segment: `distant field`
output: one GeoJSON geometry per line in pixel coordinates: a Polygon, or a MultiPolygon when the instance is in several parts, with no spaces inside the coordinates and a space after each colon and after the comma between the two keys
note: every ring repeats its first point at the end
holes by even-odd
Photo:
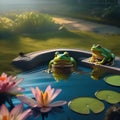
{"type": "Polygon", "coordinates": [[[71,31],[70,31],[62,30],[64,31],[59,31],[52,33],[39,34],[35,35],[19,36],[14,38],[8,39],[0,39],[0,73],[5,72],[9,74],[16,74],[21,71],[17,69],[12,66],[11,63],[14,58],[18,56],[18,53],[22,51],[26,53],[27,53],[40,50],[45,50],[57,48],[72,48],[85,50],[90,51],[91,46],[94,44],[101,44],[102,46],[107,48],[111,50],[116,56],[120,56],[120,34],[116,35],[112,34],[97,34],[90,32],[71,31]]]}
{"type": "Polygon", "coordinates": [[[59,25],[54,24],[50,17],[48,15],[44,15],[42,14],[29,12],[28,14],[21,14],[16,16],[16,13],[10,14],[6,14],[6,18],[0,16],[0,67],[0,73],[5,72],[9,74],[16,74],[20,72],[21,71],[15,68],[11,65],[12,60],[18,56],[19,52],[23,52],[27,53],[35,51],[45,50],[57,48],[72,48],[85,50],[90,51],[91,46],[94,44],[101,44],[102,46],[107,48],[111,50],[116,56],[120,56],[120,34],[107,34],[87,32],[82,32],[78,30],[70,31],[63,27],[63,29],[59,30],[59,25]],[[42,18],[46,17],[45,18],[45,19],[42,18]]]}

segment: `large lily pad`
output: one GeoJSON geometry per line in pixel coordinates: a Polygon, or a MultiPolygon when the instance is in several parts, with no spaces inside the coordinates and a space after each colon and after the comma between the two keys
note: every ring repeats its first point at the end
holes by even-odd
{"type": "Polygon", "coordinates": [[[116,86],[120,86],[120,75],[112,75],[114,76],[110,76],[105,78],[105,82],[111,85],[116,86]]]}
{"type": "Polygon", "coordinates": [[[100,90],[102,91],[97,91],[95,94],[96,97],[101,100],[104,100],[109,103],[114,104],[119,103],[120,101],[120,93],[115,91],[109,90],[100,90]]]}
{"type": "Polygon", "coordinates": [[[69,108],[75,112],[82,114],[90,114],[91,110],[93,113],[98,113],[104,110],[104,104],[102,102],[95,98],[89,97],[80,97],[76,98],[72,100],[68,103],[69,108]]]}

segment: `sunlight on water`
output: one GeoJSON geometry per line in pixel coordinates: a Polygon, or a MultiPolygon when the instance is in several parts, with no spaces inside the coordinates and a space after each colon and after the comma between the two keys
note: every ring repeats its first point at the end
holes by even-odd
{"type": "MultiPolygon", "coordinates": [[[[114,87],[109,85],[105,83],[103,78],[102,78],[98,80],[93,80],[90,75],[91,69],[88,69],[83,67],[79,67],[79,69],[85,72],[87,74],[78,73],[80,72],[75,72],[71,73],[68,79],[64,80],[56,81],[51,72],[50,74],[45,71],[47,68],[47,66],[42,66],[44,67],[39,67],[30,71],[23,73],[19,74],[18,77],[23,78],[24,78],[24,80],[21,84],[22,87],[25,87],[25,91],[23,93],[28,96],[33,98],[33,96],[30,90],[30,87],[34,87],[35,88],[37,86],[42,90],[44,91],[45,89],[49,84],[56,89],[61,87],[62,91],[58,97],[55,99],[61,100],[65,100],[68,102],[73,99],[79,97],[94,97],[95,99],[95,92],[99,90],[111,90],[115,91],[120,92],[120,90],[118,87],[114,87]]],[[[88,120],[97,120],[95,119],[103,120],[105,111],[106,109],[99,114],[95,114],[91,113],[90,115],[86,115],[78,114],[74,112],[69,109],[68,105],[64,105],[66,106],[63,106],[63,111],[61,112],[50,112],[48,115],[48,116],[47,120],[52,120],[52,119],[55,115],[56,119],[57,120],[77,120],[81,119],[88,120]]],[[[107,103],[103,101],[105,103],[105,107],[108,108],[110,104],[107,103]]],[[[15,104],[17,104],[20,102],[17,100],[15,100],[15,104]]],[[[30,118],[30,120],[33,119],[35,118],[30,118]]],[[[37,118],[40,119],[41,119],[41,117],[37,118]]]]}

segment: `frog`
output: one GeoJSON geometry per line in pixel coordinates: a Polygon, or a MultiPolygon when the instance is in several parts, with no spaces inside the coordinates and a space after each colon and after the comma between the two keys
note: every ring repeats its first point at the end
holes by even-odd
{"type": "Polygon", "coordinates": [[[92,53],[92,57],[90,58],[90,62],[98,64],[106,65],[110,65],[114,63],[113,62],[115,58],[114,52],[113,54],[109,49],[105,48],[98,44],[96,45],[94,44],[91,48],[92,53]]]}
{"type": "Polygon", "coordinates": [[[51,60],[50,61],[48,67],[48,72],[50,72],[53,65],[54,66],[60,68],[70,67],[75,68],[76,68],[76,65],[77,63],[75,59],[68,54],[70,53],[65,51],[64,53],[59,53],[58,51],[56,52],[55,53],[54,58],[51,60]]]}

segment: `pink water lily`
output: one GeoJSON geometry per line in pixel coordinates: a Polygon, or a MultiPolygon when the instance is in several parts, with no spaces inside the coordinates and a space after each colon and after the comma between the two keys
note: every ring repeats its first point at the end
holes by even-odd
{"type": "Polygon", "coordinates": [[[25,90],[23,88],[18,86],[18,84],[19,84],[24,80],[22,79],[17,79],[17,77],[15,76],[9,76],[5,73],[2,73],[0,77],[0,93],[7,93],[15,95],[19,93],[23,90],[25,90]]]}
{"type": "Polygon", "coordinates": [[[32,111],[29,109],[23,112],[23,105],[22,104],[15,106],[9,113],[9,111],[5,105],[3,104],[0,109],[0,120],[26,120],[26,118],[32,114],[32,111]]]}
{"type": "Polygon", "coordinates": [[[30,98],[23,95],[17,95],[17,98],[23,102],[24,103],[34,108],[36,108],[34,107],[40,108],[40,112],[44,113],[49,111],[54,107],[62,106],[66,104],[68,102],[64,101],[60,101],[52,102],[58,95],[61,91],[61,89],[58,89],[56,90],[49,85],[48,86],[45,91],[46,92],[41,91],[37,86],[36,89],[32,88],[31,89],[32,92],[36,100],[30,98]]]}

